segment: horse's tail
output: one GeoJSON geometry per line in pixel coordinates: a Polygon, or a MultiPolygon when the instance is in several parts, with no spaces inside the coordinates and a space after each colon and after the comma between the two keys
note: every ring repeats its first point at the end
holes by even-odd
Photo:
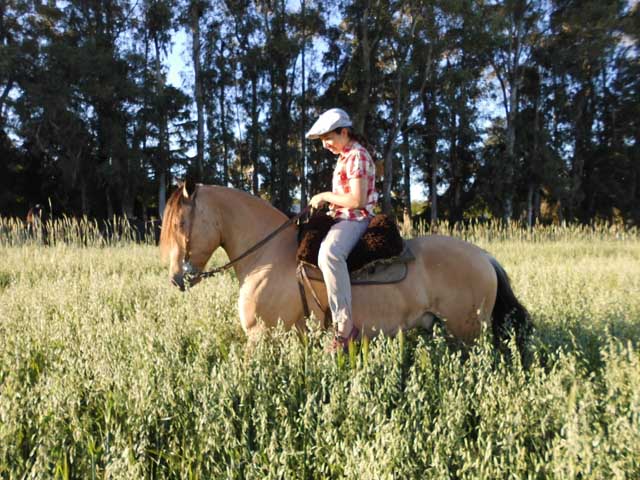
{"type": "Polygon", "coordinates": [[[495,304],[492,313],[492,327],[495,346],[500,348],[513,332],[519,352],[524,355],[526,344],[526,340],[532,329],[532,325],[529,314],[525,308],[516,297],[511,287],[509,278],[505,270],[494,258],[490,257],[490,261],[493,266],[497,276],[497,292],[495,304]]]}

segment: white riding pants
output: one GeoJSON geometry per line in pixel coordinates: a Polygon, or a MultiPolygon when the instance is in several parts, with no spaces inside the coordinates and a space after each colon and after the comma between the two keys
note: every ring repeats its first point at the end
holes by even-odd
{"type": "Polygon", "coordinates": [[[353,327],[351,297],[351,289],[350,278],[346,262],[350,253],[360,238],[364,234],[371,219],[367,218],[360,220],[339,220],[333,225],[323,241],[319,250],[318,259],[318,265],[323,274],[325,284],[327,289],[329,306],[336,328],[337,334],[345,337],[350,334],[353,327]]]}

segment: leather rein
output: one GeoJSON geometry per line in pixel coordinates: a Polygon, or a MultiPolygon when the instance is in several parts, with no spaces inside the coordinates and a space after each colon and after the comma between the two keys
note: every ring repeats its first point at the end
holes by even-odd
{"type": "Polygon", "coordinates": [[[268,235],[240,255],[223,266],[207,271],[198,272],[190,261],[191,252],[190,249],[190,240],[194,221],[196,206],[196,198],[198,190],[197,187],[192,198],[192,208],[190,214],[189,230],[185,245],[185,253],[183,265],[183,276],[186,286],[190,286],[195,280],[207,278],[211,277],[228,269],[241,260],[245,258],[263,246],[285,229],[295,223],[310,211],[311,207],[309,205],[293,217],[289,219],[268,235]]]}

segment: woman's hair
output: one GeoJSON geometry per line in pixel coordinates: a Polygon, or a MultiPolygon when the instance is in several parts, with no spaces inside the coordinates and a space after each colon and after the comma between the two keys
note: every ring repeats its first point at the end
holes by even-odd
{"type": "Polygon", "coordinates": [[[349,138],[361,144],[369,153],[375,162],[375,149],[366,138],[364,135],[355,133],[352,127],[339,127],[328,133],[342,134],[341,133],[344,128],[348,131],[349,138]]]}
{"type": "Polygon", "coordinates": [[[375,165],[376,175],[379,179],[383,174],[383,164],[382,160],[378,161],[376,158],[376,150],[374,146],[370,143],[364,135],[355,132],[352,127],[341,127],[336,129],[336,133],[340,133],[343,128],[347,129],[350,139],[354,140],[359,143],[367,150],[371,157],[375,165]]]}

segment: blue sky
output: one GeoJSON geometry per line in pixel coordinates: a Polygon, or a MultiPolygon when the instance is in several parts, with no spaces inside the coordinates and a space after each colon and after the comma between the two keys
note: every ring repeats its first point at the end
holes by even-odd
{"type": "MultiPolygon", "coordinates": [[[[193,74],[192,65],[184,60],[188,59],[190,54],[189,50],[190,46],[188,37],[185,31],[181,29],[174,34],[172,40],[172,47],[169,53],[167,61],[168,67],[168,77],[167,82],[177,88],[181,88],[188,89],[192,88],[191,81],[193,74]]],[[[425,199],[424,185],[415,181],[415,178],[412,182],[411,194],[414,201],[421,201],[425,199]]],[[[195,155],[194,151],[189,155],[195,155]]]]}

